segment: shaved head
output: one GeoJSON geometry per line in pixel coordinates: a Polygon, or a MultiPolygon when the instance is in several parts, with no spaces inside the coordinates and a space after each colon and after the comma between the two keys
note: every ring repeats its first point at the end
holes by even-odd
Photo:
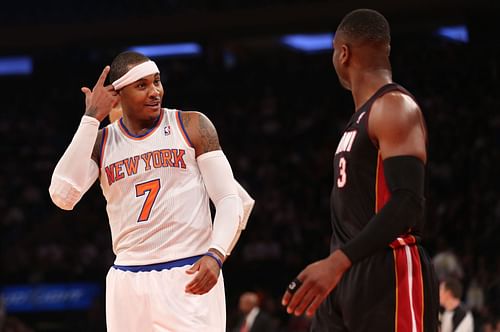
{"type": "Polygon", "coordinates": [[[342,86],[351,91],[353,81],[362,81],[360,77],[369,73],[376,73],[380,74],[381,69],[389,78],[391,75],[391,67],[389,59],[390,49],[390,31],[389,24],[385,17],[377,11],[369,9],[357,9],[347,14],[338,25],[333,44],[334,51],[332,57],[332,61],[340,82],[342,86]]]}
{"type": "Polygon", "coordinates": [[[377,11],[369,9],[358,9],[347,14],[342,20],[337,29],[337,33],[347,40],[360,43],[381,44],[390,44],[390,29],[389,24],[385,17],[377,11]]]}

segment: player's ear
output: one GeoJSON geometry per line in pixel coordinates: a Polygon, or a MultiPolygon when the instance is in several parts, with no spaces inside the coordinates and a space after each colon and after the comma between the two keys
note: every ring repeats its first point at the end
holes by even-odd
{"type": "Polygon", "coordinates": [[[347,64],[351,56],[351,52],[349,46],[346,44],[342,44],[340,48],[339,62],[344,65],[347,64]]]}

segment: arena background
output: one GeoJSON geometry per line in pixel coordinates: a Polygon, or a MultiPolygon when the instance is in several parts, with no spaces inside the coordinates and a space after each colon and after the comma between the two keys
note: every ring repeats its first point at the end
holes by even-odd
{"type": "Polygon", "coordinates": [[[53,168],[72,137],[85,108],[80,86],[92,86],[103,68],[117,53],[136,45],[194,42],[201,46],[200,54],[153,58],[160,66],[165,92],[164,107],[204,111],[216,125],[222,146],[238,179],[257,201],[247,230],[224,268],[229,329],[236,318],[238,297],[244,290],[256,290],[262,295],[263,307],[279,321],[280,331],[306,331],[307,318],[289,318],[278,303],[288,281],[307,264],[327,255],[330,234],[329,195],[332,183],[332,159],[342,129],[354,108],[350,94],[340,87],[331,64],[331,50],[305,52],[283,45],[283,35],[332,33],[344,14],[355,8],[366,7],[380,10],[393,26],[392,59],[395,80],[416,94],[426,117],[430,139],[429,156],[430,174],[427,219],[424,243],[437,265],[440,278],[452,273],[461,279],[466,290],[463,300],[473,308],[477,332],[500,318],[500,192],[498,169],[500,165],[500,43],[497,14],[499,7],[497,1],[380,1],[369,3],[358,1],[228,1],[102,1],[68,2],[60,0],[40,3],[17,1],[0,5],[0,64],[0,89],[2,98],[0,133],[3,158],[0,168],[0,286],[3,296],[0,332],[16,325],[15,331],[105,331],[103,281],[113,259],[104,201],[96,184],[71,213],[59,210],[51,203],[47,190],[53,168]],[[456,41],[437,32],[444,27],[466,28],[467,37],[456,41]],[[22,74],[7,74],[19,56],[29,63],[20,66],[22,74]]]}

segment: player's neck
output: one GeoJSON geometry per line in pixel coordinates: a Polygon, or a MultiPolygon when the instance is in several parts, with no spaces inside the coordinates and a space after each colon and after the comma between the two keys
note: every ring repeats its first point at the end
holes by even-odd
{"type": "Polygon", "coordinates": [[[378,90],[383,86],[387,84],[392,82],[392,72],[388,69],[375,69],[373,70],[359,71],[358,74],[353,77],[351,86],[351,90],[355,106],[355,112],[378,90]]]}
{"type": "Polygon", "coordinates": [[[125,115],[121,118],[122,123],[131,134],[138,136],[142,135],[146,133],[156,126],[161,116],[162,115],[158,115],[157,117],[149,119],[135,119],[128,117],[124,114],[125,115]]]}

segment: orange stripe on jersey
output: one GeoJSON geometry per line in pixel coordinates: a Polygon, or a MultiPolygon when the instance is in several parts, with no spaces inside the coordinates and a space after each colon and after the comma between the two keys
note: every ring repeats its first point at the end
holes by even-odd
{"type": "Polygon", "coordinates": [[[387,202],[390,198],[390,193],[386,182],[384,173],[383,162],[380,152],[379,151],[377,161],[376,179],[375,188],[375,213],[378,213],[387,202]]]}
{"type": "Polygon", "coordinates": [[[423,279],[418,247],[415,245],[408,246],[406,245],[393,250],[395,269],[396,297],[395,301],[396,305],[395,310],[395,332],[423,332],[423,315],[424,311],[423,292],[423,279]]]}
{"type": "Polygon", "coordinates": [[[104,127],[102,133],[102,137],[100,153],[99,162],[99,170],[100,170],[103,164],[103,157],[105,152],[105,148],[107,141],[108,131],[106,127],[104,127]]]}
{"type": "Polygon", "coordinates": [[[176,114],[176,118],[178,126],[179,129],[187,145],[193,148],[195,148],[194,147],[189,138],[183,124],[182,120],[180,116],[180,111],[177,111],[176,114]]]}
{"type": "Polygon", "coordinates": [[[147,131],[144,135],[136,136],[132,135],[124,125],[123,122],[123,117],[118,120],[118,125],[122,133],[127,137],[134,140],[143,140],[152,135],[157,129],[161,123],[165,112],[164,109],[161,109],[160,115],[156,121],[155,125],[147,131]]]}

